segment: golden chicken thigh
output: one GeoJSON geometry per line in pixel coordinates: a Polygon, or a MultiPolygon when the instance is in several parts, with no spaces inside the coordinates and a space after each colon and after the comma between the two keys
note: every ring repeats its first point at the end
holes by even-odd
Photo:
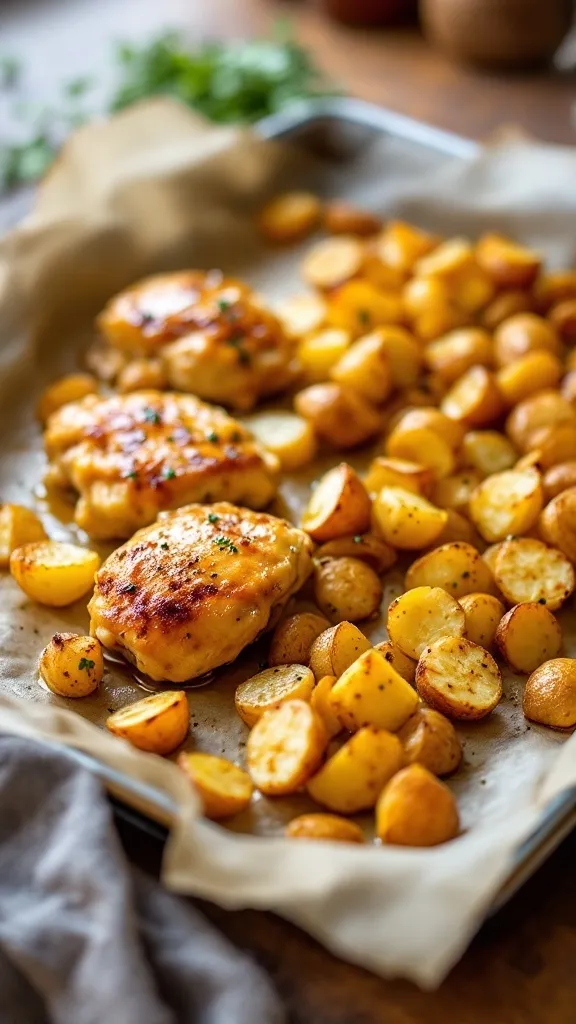
{"type": "Polygon", "coordinates": [[[288,598],[299,589],[311,571],[311,542],[307,535],[284,520],[224,503],[209,506],[195,505],[159,516],[158,522],[142,530],[109,557],[97,574],[95,590],[89,605],[91,632],[107,648],[124,655],[144,674],[157,681],[185,682],[234,660],[246,646],[274,625],[288,598]]]}
{"type": "Polygon", "coordinates": [[[222,410],[205,404],[192,396],[166,392],[146,391],[106,398],[92,395],[62,407],[49,417],[45,434],[45,448],[51,464],[45,479],[48,487],[78,494],[75,515],[76,523],[96,539],[127,538],[137,529],[153,522],[161,510],[174,509],[193,501],[211,501],[225,498],[257,508],[264,507],[274,496],[279,465],[275,456],[265,451],[246,429],[222,410]]]}
{"type": "Polygon", "coordinates": [[[260,398],[284,390],[295,377],[294,345],[286,337],[278,319],[265,307],[250,288],[215,271],[184,271],[149,277],[122,292],[110,301],[98,318],[98,325],[108,343],[132,357],[152,356],[160,358],[170,387],[237,409],[250,409],[260,398]]]}

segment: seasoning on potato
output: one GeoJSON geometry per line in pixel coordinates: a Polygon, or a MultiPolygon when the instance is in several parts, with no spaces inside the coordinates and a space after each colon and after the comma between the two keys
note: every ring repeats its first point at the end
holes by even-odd
{"type": "Polygon", "coordinates": [[[268,662],[270,666],[300,664],[307,665],[309,660],[312,645],[319,635],[330,627],[330,622],[324,617],[311,612],[296,613],[281,621],[274,631],[268,654],[268,662]]]}
{"type": "Polygon", "coordinates": [[[314,563],[314,594],[316,603],[322,612],[333,622],[349,621],[353,622],[360,621],[373,617],[380,608],[383,592],[382,584],[376,572],[365,562],[357,558],[343,557],[314,563]]]}
{"type": "Polygon", "coordinates": [[[370,649],[372,645],[366,636],[354,625],[348,621],[343,621],[324,631],[311,645],[309,665],[311,670],[318,681],[324,676],[333,676],[338,678],[357,658],[363,652],[370,649]]]}
{"type": "Polygon", "coordinates": [[[383,843],[416,847],[428,847],[438,845],[454,838],[459,832],[459,816],[455,800],[450,790],[422,765],[415,763],[401,770],[388,783],[379,798],[376,810],[376,833],[383,843]]]}
{"type": "Polygon", "coordinates": [[[307,791],[314,800],[333,811],[343,814],[350,814],[369,809],[375,805],[383,786],[403,765],[403,747],[397,736],[389,732],[365,726],[357,732],[335,753],[325,763],[307,784],[307,791]]]}
{"type": "Polygon", "coordinates": [[[455,542],[442,545],[423,555],[410,566],[406,574],[405,585],[407,590],[423,586],[440,587],[457,599],[474,592],[489,592],[494,589],[494,581],[490,569],[477,550],[469,544],[461,542],[455,542]]]}
{"type": "Polygon", "coordinates": [[[320,678],[312,691],[310,699],[310,704],[312,708],[320,717],[330,738],[335,736],[342,731],[342,725],[331,702],[331,691],[336,681],[336,676],[328,675],[320,678]]]}
{"type": "Polygon", "coordinates": [[[425,497],[429,497],[435,481],[435,475],[431,468],[409,460],[377,456],[372,461],[364,482],[366,489],[372,493],[377,493],[384,487],[390,486],[404,489],[425,497]]]}
{"type": "Polygon", "coordinates": [[[459,598],[459,602],[465,613],[465,637],[472,642],[488,650],[492,647],[500,621],[505,613],[505,606],[496,596],[486,593],[471,593],[459,598]]]}
{"type": "Polygon", "coordinates": [[[0,511],[0,569],[8,569],[11,555],[16,548],[29,543],[47,539],[47,534],[38,516],[30,509],[21,505],[6,503],[1,506],[0,511]]]}
{"type": "Polygon", "coordinates": [[[184,690],[164,691],[154,694],[115,712],[106,720],[106,725],[110,732],[126,740],[139,749],[161,755],[167,755],[177,748],[184,740],[188,732],[190,718],[187,699],[184,690]]]}
{"type": "Polygon", "coordinates": [[[398,737],[403,745],[405,762],[409,764],[416,763],[420,764],[435,775],[442,776],[450,774],[457,769],[462,759],[462,748],[453,725],[445,716],[431,708],[419,707],[399,730],[398,737]]]}
{"type": "Polygon", "coordinates": [[[516,605],[505,614],[499,624],[495,637],[495,641],[499,652],[514,672],[531,674],[543,663],[558,656],[562,645],[562,633],[558,621],[546,606],[536,602],[529,602],[516,605]]]}
{"type": "Polygon", "coordinates": [[[576,486],[567,489],[554,497],[546,506],[542,512],[539,521],[540,534],[545,541],[559,550],[572,562],[576,562],[576,486]]]}
{"type": "Polygon", "coordinates": [[[55,633],[42,653],[39,664],[39,674],[52,692],[62,697],[77,698],[88,696],[97,690],[103,675],[103,659],[101,645],[97,639],[72,633],[55,633]]]}
{"type": "Polygon", "coordinates": [[[415,691],[395,669],[390,661],[379,651],[373,649],[365,652],[344,672],[331,689],[329,701],[343,727],[353,732],[367,725],[394,732],[401,726],[414,711],[418,703],[418,697],[415,691]]]}
{"type": "Polygon", "coordinates": [[[502,697],[502,680],[499,668],[490,654],[483,648],[460,636],[446,636],[428,646],[421,655],[416,672],[416,688],[423,700],[436,710],[456,720],[476,720],[484,717],[494,709],[502,697]]]}
{"type": "Polygon", "coordinates": [[[336,448],[347,449],[353,448],[368,441],[380,431],[382,424],[381,414],[365,399],[350,388],[333,382],[313,385],[299,392],[294,398],[294,406],[297,413],[309,420],[320,439],[336,448]]]}
{"type": "Polygon", "coordinates": [[[469,507],[470,517],[486,541],[492,543],[502,540],[509,535],[523,535],[534,525],[543,506],[543,495],[540,474],[534,469],[511,470],[491,475],[478,485],[471,497],[469,507]]]}
{"type": "Polygon", "coordinates": [[[263,793],[270,796],[293,794],[303,787],[319,766],[328,742],[328,737],[321,719],[304,700],[293,699],[265,711],[254,726],[249,736],[246,749],[248,770],[254,784],[263,793]]]}
{"type": "Polygon", "coordinates": [[[436,587],[422,586],[408,591],[392,602],[388,610],[387,628],[390,638],[406,656],[417,660],[428,646],[442,637],[461,637],[465,629],[465,614],[458,601],[441,588],[436,587]]]}
{"type": "Polygon", "coordinates": [[[568,658],[556,658],[542,664],[530,675],[525,685],[523,697],[523,711],[525,716],[534,722],[554,728],[572,728],[576,723],[576,659],[568,658]]]}
{"type": "Polygon", "coordinates": [[[310,699],[315,680],[312,671],[303,664],[280,664],[264,670],[239,685],[235,693],[235,708],[241,719],[251,728],[261,718],[266,711],[282,703],[296,699],[306,701],[310,699]]]}
{"type": "Polygon", "coordinates": [[[494,375],[483,366],[476,365],[467,370],[452,386],[440,403],[441,410],[449,417],[470,427],[482,427],[490,425],[500,416],[504,409],[504,400],[494,375]]]}
{"type": "Polygon", "coordinates": [[[557,610],[575,589],[574,568],[562,552],[532,538],[521,537],[509,539],[499,545],[496,555],[494,573],[496,584],[506,599],[512,604],[519,604],[527,602],[540,602],[546,605],[551,612],[557,610]]]}
{"type": "Polygon", "coordinates": [[[261,211],[259,217],[259,226],[262,233],[269,241],[277,243],[290,243],[304,237],[316,228],[320,220],[322,209],[321,203],[317,196],[303,191],[295,191],[278,195],[268,202],[261,211]]]}
{"type": "Polygon", "coordinates": [[[358,535],[369,529],[370,522],[371,504],[366,488],[352,467],[344,462],[333,468],[320,479],[314,489],[301,519],[301,526],[316,542],[326,542],[347,534],[358,535]]]}
{"type": "Polygon", "coordinates": [[[315,556],[318,561],[330,558],[352,557],[368,563],[379,576],[384,573],[396,562],[397,556],[393,548],[373,533],[357,533],[352,535],[341,536],[323,544],[317,549],[315,556]]]}
{"type": "Polygon", "coordinates": [[[71,604],[87,594],[93,587],[95,574],[100,564],[100,557],[96,552],[73,544],[54,541],[39,541],[25,544],[15,549],[10,556],[10,572],[25,594],[31,599],[41,604],[52,607],[61,607],[71,604]]]}
{"type": "Polygon", "coordinates": [[[420,549],[433,544],[448,520],[446,511],[438,508],[422,497],[403,488],[390,486],[381,488],[373,504],[373,513],[376,526],[385,541],[393,547],[408,550],[420,549]]]}
{"type": "Polygon", "coordinates": [[[399,647],[391,641],[388,640],[374,645],[374,650],[380,652],[396,671],[400,675],[410,684],[414,683],[416,667],[416,662],[401,651],[399,647]]]}
{"type": "Polygon", "coordinates": [[[182,752],[178,758],[178,765],[192,781],[202,800],[204,815],[209,819],[218,820],[240,813],[249,805],[254,787],[249,775],[233,763],[224,758],[200,752],[182,752]]]}
{"type": "Polygon", "coordinates": [[[365,837],[360,827],[355,823],[339,816],[325,813],[308,813],[295,818],[286,826],[285,835],[290,838],[326,841],[365,843],[365,837]]]}
{"type": "Polygon", "coordinates": [[[302,263],[301,270],[305,281],[310,285],[322,290],[335,288],[356,275],[361,268],[363,259],[363,249],[360,240],[352,236],[345,235],[337,237],[325,239],[315,244],[307,253],[302,263]]]}
{"type": "Polygon", "coordinates": [[[316,438],[311,424],[302,417],[292,412],[281,410],[255,413],[244,419],[244,423],[262,445],[278,457],[283,471],[292,471],[307,465],[315,457],[317,446],[316,438]]]}
{"type": "Polygon", "coordinates": [[[359,339],[354,342],[331,369],[330,377],[337,382],[349,386],[374,404],[380,404],[386,401],[392,390],[393,383],[390,363],[385,346],[376,332],[359,339]]]}

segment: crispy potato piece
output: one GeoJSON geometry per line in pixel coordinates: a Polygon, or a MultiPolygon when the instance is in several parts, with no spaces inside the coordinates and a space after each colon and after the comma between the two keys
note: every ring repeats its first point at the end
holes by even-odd
{"type": "Polygon", "coordinates": [[[482,558],[487,564],[493,576],[495,576],[496,560],[503,542],[499,542],[489,546],[485,550],[482,554],[482,558]]]}
{"type": "Polygon", "coordinates": [[[268,656],[268,662],[270,666],[299,664],[306,665],[309,660],[312,645],[319,635],[331,626],[329,621],[322,616],[309,612],[293,614],[280,622],[276,627],[273,634],[268,656]]]}
{"type": "Polygon", "coordinates": [[[47,534],[39,518],[32,510],[20,505],[7,503],[1,506],[0,511],[0,569],[8,569],[11,554],[17,548],[29,543],[47,539],[47,534]]]}
{"type": "Polygon", "coordinates": [[[465,516],[454,509],[447,509],[447,520],[445,526],[436,540],[429,550],[433,549],[444,544],[451,543],[461,542],[469,544],[477,548],[482,545],[482,539],[474,527],[465,516]]]}
{"type": "Polygon", "coordinates": [[[325,727],[327,733],[330,739],[342,731],[342,725],[331,703],[330,696],[332,688],[336,680],[336,676],[328,675],[320,678],[311,695],[310,702],[311,707],[320,717],[325,727]]]}
{"type": "Polygon", "coordinates": [[[399,739],[388,731],[365,727],[354,734],[336,753],[332,755],[312,779],[308,783],[307,789],[310,796],[319,803],[334,811],[345,814],[351,814],[374,807],[385,783],[401,768],[403,761],[403,749],[399,739]]]}
{"type": "Polygon", "coordinates": [[[562,492],[550,501],[542,512],[539,521],[540,534],[545,541],[561,551],[571,562],[576,563],[576,486],[562,492]]]}
{"type": "Polygon", "coordinates": [[[103,659],[101,645],[97,639],[72,633],[55,633],[41,655],[39,665],[39,674],[52,692],[62,697],[79,698],[90,695],[98,688],[103,676],[103,659]]]}
{"type": "Polygon", "coordinates": [[[551,466],[543,475],[542,482],[545,501],[549,501],[564,491],[576,486],[576,459],[575,459],[551,466]]]}
{"type": "Polygon", "coordinates": [[[441,588],[424,586],[408,591],[392,602],[388,610],[387,630],[391,639],[406,656],[417,660],[428,646],[443,637],[462,637],[465,629],[465,614],[458,601],[441,588]]]}
{"type": "Polygon", "coordinates": [[[378,337],[381,349],[387,357],[392,385],[396,388],[410,388],[416,384],[422,368],[423,360],[420,344],[410,332],[400,326],[389,325],[379,327],[372,333],[378,337]]]}
{"type": "Polygon", "coordinates": [[[425,255],[418,260],[413,269],[415,276],[426,277],[439,277],[451,283],[457,278],[461,271],[473,265],[474,257],[472,245],[466,238],[454,237],[440,242],[429,255],[425,255]]]}
{"type": "Polygon", "coordinates": [[[528,602],[516,605],[505,614],[499,624],[495,637],[497,649],[514,672],[530,674],[544,662],[556,657],[560,652],[562,644],[562,633],[557,620],[547,607],[537,602],[528,602]]]}
{"type": "Polygon", "coordinates": [[[518,404],[508,417],[506,424],[506,433],[517,448],[522,452],[526,452],[535,447],[533,443],[533,438],[541,428],[567,423],[576,424],[576,411],[571,404],[556,391],[547,389],[542,391],[518,404]]]}
{"type": "Polygon", "coordinates": [[[256,413],[244,418],[244,424],[264,447],[276,455],[283,470],[290,471],[306,466],[315,456],[317,447],[316,438],[313,427],[307,420],[293,412],[282,410],[274,410],[256,413]]]}
{"type": "Polygon", "coordinates": [[[361,338],[352,344],[330,371],[331,378],[337,382],[351,387],[370,401],[376,404],[383,403],[392,391],[392,379],[388,356],[377,334],[373,333],[361,338]]]}
{"type": "Polygon", "coordinates": [[[538,309],[545,313],[554,305],[566,299],[576,298],[576,270],[557,270],[555,271],[548,271],[540,275],[534,286],[534,296],[538,309]]]}
{"type": "Polygon", "coordinates": [[[446,282],[438,278],[420,276],[416,275],[411,277],[404,285],[402,292],[403,305],[408,318],[414,321],[431,310],[441,312],[452,307],[450,290],[446,282]]]}
{"type": "Polygon", "coordinates": [[[376,814],[376,832],[382,843],[415,847],[429,847],[438,845],[453,839],[459,832],[459,818],[455,799],[448,787],[437,779],[427,768],[415,763],[401,770],[387,785],[378,799],[376,814]]]}
{"type": "Polygon", "coordinates": [[[571,458],[576,450],[576,423],[567,422],[540,428],[531,435],[531,441],[534,447],[538,452],[538,466],[545,470],[571,458]]]}
{"type": "Polygon", "coordinates": [[[373,235],[381,229],[381,220],[377,216],[370,212],[357,207],[343,200],[333,200],[325,204],[323,220],[324,226],[328,233],[336,235],[347,234],[366,236],[373,235]]]}
{"type": "Polygon", "coordinates": [[[541,257],[538,253],[516,244],[504,236],[494,233],[486,233],[478,241],[475,252],[478,264],[486,271],[497,286],[503,288],[529,288],[534,282],[539,272],[542,262],[541,257]]]}
{"type": "Polygon", "coordinates": [[[383,594],[382,584],[378,576],[369,564],[357,558],[343,557],[315,562],[314,575],[314,593],[316,602],[323,613],[333,622],[349,621],[354,622],[373,617],[379,610],[383,594]]]}
{"type": "Polygon", "coordinates": [[[183,742],[189,730],[189,710],[185,692],[179,691],[163,691],[147,697],[115,712],[106,719],[106,726],[110,732],[126,740],[139,749],[162,755],[169,754],[183,742]]]}
{"type": "Polygon", "coordinates": [[[81,399],[88,395],[98,393],[98,381],[92,374],[84,373],[75,373],[64,376],[50,385],[43,391],[37,406],[37,417],[43,424],[48,420],[49,416],[64,405],[81,399]]]}
{"type": "Polygon", "coordinates": [[[295,191],[279,195],[268,202],[261,211],[258,220],[260,231],[268,241],[276,243],[289,243],[300,239],[308,235],[318,226],[322,211],[322,204],[316,195],[303,191],[295,191]]]}
{"type": "Polygon", "coordinates": [[[349,331],[339,328],[330,327],[314,332],[302,339],[298,347],[297,355],[299,363],[306,381],[311,384],[327,381],[331,369],[345,353],[351,344],[351,335],[349,331]]]}
{"type": "Polygon", "coordinates": [[[504,367],[531,353],[544,351],[560,357],[562,350],[556,330],[544,319],[532,312],[525,312],[511,316],[503,321],[497,328],[494,334],[494,354],[496,362],[499,367],[504,367]]]}
{"type": "Polygon", "coordinates": [[[523,712],[528,719],[553,728],[570,728],[576,725],[576,659],[568,658],[557,658],[542,664],[530,675],[525,685],[523,697],[523,712]]]}
{"type": "Polygon", "coordinates": [[[386,572],[397,560],[396,552],[382,540],[370,533],[343,536],[319,546],[315,554],[316,559],[321,561],[327,558],[353,557],[366,562],[380,575],[386,572]]]}
{"type": "Polygon", "coordinates": [[[517,461],[518,453],[506,436],[495,430],[486,430],[484,431],[470,431],[465,434],[462,446],[462,457],[466,464],[472,467],[484,477],[511,469],[517,461]]]}
{"type": "Polygon", "coordinates": [[[497,385],[504,399],[509,406],[513,406],[542,389],[556,386],[562,377],[563,368],[561,360],[550,352],[542,350],[531,352],[500,369],[496,376],[497,385]]]}
{"type": "Polygon", "coordinates": [[[391,662],[380,652],[373,649],[362,654],[343,674],[332,687],[329,698],[331,705],[343,727],[353,732],[367,725],[393,732],[399,729],[414,711],[418,703],[418,697],[414,689],[394,668],[391,662]]]}
{"type": "Polygon", "coordinates": [[[335,815],[323,813],[308,813],[300,816],[292,820],[285,829],[285,835],[289,838],[307,839],[311,840],[364,843],[365,839],[362,830],[356,823],[335,815]]]}
{"type": "Polygon", "coordinates": [[[378,288],[386,292],[400,292],[406,282],[406,272],[397,268],[393,268],[383,262],[378,253],[378,239],[371,238],[365,244],[364,260],[361,273],[362,277],[378,288]]]}
{"type": "Polygon", "coordinates": [[[554,306],[549,312],[548,316],[550,322],[556,329],[561,338],[566,344],[573,345],[576,341],[576,300],[572,298],[563,301],[554,306]]]}
{"type": "Polygon", "coordinates": [[[563,553],[555,548],[548,547],[539,540],[524,537],[509,539],[500,545],[496,556],[494,573],[496,582],[504,597],[512,604],[531,602],[544,602],[551,611],[557,610],[573,591],[575,586],[574,569],[563,553]]]}
{"type": "Polygon", "coordinates": [[[116,383],[117,390],[123,393],[141,390],[162,390],[167,388],[168,381],[161,359],[145,358],[131,360],[119,372],[116,383]]]}
{"type": "MultiPolygon", "coordinates": [[[[430,427],[411,420],[412,413],[409,412],[399,420],[386,441],[386,454],[390,457],[414,462],[423,465],[431,470],[437,478],[442,478],[451,474],[455,467],[455,458],[452,448],[446,440],[430,427]]],[[[420,410],[413,410],[415,414],[420,410]]]]}
{"type": "Polygon", "coordinates": [[[563,377],[560,389],[562,396],[572,404],[576,404],[576,369],[572,369],[563,377]]]}
{"type": "Polygon", "coordinates": [[[457,769],[462,759],[462,749],[453,725],[445,716],[431,708],[419,707],[397,733],[404,747],[404,759],[407,764],[418,763],[437,776],[448,775],[457,769]]]}
{"type": "Polygon", "coordinates": [[[100,557],[96,552],[72,544],[53,541],[39,541],[22,545],[14,550],[10,557],[10,572],[16,581],[27,596],[38,603],[52,607],[61,607],[71,604],[87,594],[93,587],[95,574],[100,564],[100,557]]]}
{"type": "Polygon", "coordinates": [[[279,664],[264,670],[240,684],[236,689],[234,698],[236,711],[245,724],[251,727],[270,709],[291,700],[309,701],[315,682],[313,672],[303,664],[279,664]]]}
{"type": "Polygon", "coordinates": [[[543,503],[543,495],[540,475],[534,468],[524,470],[511,470],[491,475],[487,478],[474,490],[469,503],[469,513],[472,520],[485,540],[491,543],[502,540],[509,535],[521,535],[527,533],[535,523],[542,509],[543,503]]]}
{"type": "Polygon", "coordinates": [[[322,296],[317,294],[308,293],[292,296],[281,300],[275,307],[276,314],[281,323],[285,333],[290,339],[300,339],[323,326],[326,319],[327,308],[325,300],[322,296]]]}
{"type": "Polygon", "coordinates": [[[493,298],[496,292],[496,288],[489,275],[476,264],[474,264],[461,270],[451,284],[453,298],[457,305],[469,314],[478,314],[493,298]]]}
{"type": "Polygon", "coordinates": [[[402,413],[394,425],[394,430],[407,430],[423,428],[431,430],[445,441],[454,452],[459,449],[462,443],[464,435],[464,428],[458,423],[451,419],[434,407],[429,405],[425,407],[409,409],[402,413]]]}
{"type": "Polygon", "coordinates": [[[327,745],[328,737],[321,719],[304,700],[290,700],[285,703],[267,710],[253,727],[247,742],[247,767],[255,786],[263,793],[270,796],[278,796],[293,793],[302,788],[318,768],[327,745]]]}
{"type": "Polygon", "coordinates": [[[372,461],[364,481],[366,487],[369,492],[374,493],[379,491],[385,486],[399,487],[425,497],[429,497],[434,485],[435,476],[431,468],[408,460],[376,456],[372,461]]]}
{"type": "Polygon", "coordinates": [[[493,594],[477,592],[465,595],[458,600],[465,612],[465,637],[475,644],[488,650],[492,647],[499,623],[505,612],[505,608],[502,602],[493,594]]]}
{"type": "Polygon", "coordinates": [[[425,232],[406,222],[400,221],[389,221],[377,240],[377,252],[384,263],[393,268],[406,272],[412,272],[417,261],[435,248],[439,241],[438,237],[425,232]]]}
{"type": "Polygon", "coordinates": [[[301,269],[304,280],[313,287],[323,290],[331,289],[340,285],[356,276],[361,269],[363,261],[363,249],[361,241],[353,236],[344,235],[336,238],[328,238],[316,243],[307,253],[303,261],[301,269]]]}
{"type": "Polygon", "coordinates": [[[463,374],[474,366],[480,365],[490,368],[493,364],[493,343],[489,334],[480,328],[470,327],[452,331],[428,345],[424,352],[424,359],[428,368],[439,375],[447,384],[452,384],[460,378],[463,374]]]}
{"type": "Polygon", "coordinates": [[[530,291],[518,289],[500,291],[486,307],[481,314],[481,323],[490,331],[495,331],[498,326],[506,320],[518,313],[531,312],[534,308],[534,298],[530,291]]]}
{"type": "Polygon", "coordinates": [[[490,570],[478,551],[468,543],[456,542],[443,545],[421,556],[409,568],[406,574],[405,585],[407,590],[426,586],[434,588],[440,587],[458,600],[465,595],[476,592],[492,592],[494,588],[494,581],[490,570]]]}
{"type": "Polygon", "coordinates": [[[481,427],[490,424],[499,417],[504,407],[503,398],[500,392],[495,376],[483,366],[474,366],[459,378],[444,397],[441,402],[440,408],[447,416],[470,427],[477,426],[481,427]]]}
{"type": "Polygon", "coordinates": [[[295,396],[294,403],[296,411],[311,423],[320,438],[338,448],[349,449],[364,443],[380,431],[382,424],[381,415],[364,399],[351,389],[335,383],[331,383],[313,385],[301,391],[295,396]]]}
{"type": "Polygon", "coordinates": [[[386,660],[390,663],[397,673],[403,677],[408,683],[413,684],[415,679],[416,662],[402,652],[398,646],[391,641],[389,640],[374,645],[374,650],[380,652],[386,660]]]}
{"type": "Polygon", "coordinates": [[[464,469],[438,481],[435,486],[432,493],[432,499],[435,505],[445,509],[452,509],[461,513],[467,514],[470,499],[473,492],[481,481],[480,475],[474,469],[464,469]]]}
{"type": "Polygon", "coordinates": [[[402,488],[394,487],[383,487],[374,501],[373,510],[374,518],[378,529],[385,541],[395,548],[408,549],[417,549],[427,547],[434,542],[447,522],[448,517],[446,511],[436,507],[422,497],[402,488]]]}
{"type": "Polygon", "coordinates": [[[345,283],[331,293],[328,311],[328,321],[336,327],[348,329],[355,337],[380,326],[400,324],[404,318],[404,311],[400,295],[393,291],[383,291],[375,286],[370,281],[354,279],[345,283]]]}
{"type": "Polygon", "coordinates": [[[193,783],[202,801],[204,814],[208,819],[217,820],[232,816],[246,809],[250,803],[254,788],[250,776],[243,770],[225,758],[198,752],[182,752],[178,758],[178,765],[193,783]]]}
{"type": "Polygon", "coordinates": [[[301,526],[315,541],[322,542],[332,540],[347,534],[360,534],[370,527],[371,503],[364,485],[352,467],[343,461],[327,473],[319,480],[312,493],[301,519],[301,526]]]}
{"type": "Polygon", "coordinates": [[[360,654],[372,647],[371,643],[363,633],[349,621],[343,621],[323,632],[314,642],[311,648],[309,665],[316,679],[320,680],[325,676],[333,676],[337,678],[355,661],[360,654]]]}
{"type": "Polygon", "coordinates": [[[423,700],[433,708],[452,718],[459,720],[476,720],[484,717],[494,709],[502,697],[502,681],[499,668],[488,651],[461,636],[445,636],[426,647],[420,658],[416,672],[416,688],[423,700]]]}

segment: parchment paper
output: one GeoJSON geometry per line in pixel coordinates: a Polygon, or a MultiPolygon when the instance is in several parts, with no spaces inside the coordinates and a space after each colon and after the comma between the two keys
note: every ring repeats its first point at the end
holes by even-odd
{"type": "MultiPolygon", "coordinates": [[[[272,299],[300,290],[296,272],[302,249],[277,252],[263,249],[253,228],[253,214],[267,195],[302,183],[324,194],[348,196],[385,215],[398,214],[445,233],[475,234],[483,228],[500,228],[544,249],[554,264],[572,262],[572,226],[575,207],[576,153],[567,149],[521,144],[497,147],[469,164],[438,159],[397,140],[380,140],[339,163],[259,140],[247,132],[209,127],[171,101],[153,101],[77,133],[42,188],[33,215],[0,244],[0,428],[2,432],[1,499],[37,505],[53,538],[79,537],[42,496],[42,437],[32,414],[36,396],[46,381],[81,363],[81,352],[92,336],[92,317],[111,294],[145,272],[189,266],[218,266],[251,282],[272,299]]],[[[451,782],[462,812],[463,835],[432,851],[290,842],[279,837],[284,822],[311,805],[305,796],[273,800],[260,797],[226,829],[196,819],[196,799],[172,762],[140,753],[100,729],[109,712],[143,695],[129,672],[110,664],[98,696],[75,702],[54,697],[37,680],[38,653],[56,629],[87,629],[85,602],[61,611],[34,607],[7,575],[0,583],[0,729],[59,739],[94,754],[105,762],[170,793],[181,809],[164,857],[163,877],[169,888],[210,898],[225,906],[272,908],[304,927],[335,952],[385,975],[400,974],[434,987],[466,947],[509,868],[512,852],[534,826],[544,800],[576,782],[576,740],[526,723],[521,712],[521,678],[507,677],[505,699],[487,721],[461,730],[465,764],[451,782]]],[[[226,755],[241,763],[247,731],[232,709],[233,688],[256,670],[266,645],[256,648],[208,687],[189,690],[192,725],[187,747],[226,755]]],[[[295,517],[308,492],[308,483],[333,459],[283,484],[279,510],[295,517]]],[[[573,609],[561,613],[568,654],[576,654],[573,609]]],[[[401,590],[401,573],[387,576],[383,609],[401,590]]],[[[370,636],[384,638],[382,621],[369,625],[370,636]]],[[[305,594],[293,607],[306,607],[305,594]]]]}

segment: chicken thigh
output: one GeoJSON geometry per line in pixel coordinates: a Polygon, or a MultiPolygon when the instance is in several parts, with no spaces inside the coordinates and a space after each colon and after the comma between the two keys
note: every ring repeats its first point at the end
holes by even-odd
{"type": "Polygon", "coordinates": [[[284,520],[224,503],[209,506],[194,505],[160,516],[157,523],[142,530],[111,555],[97,573],[94,594],[90,602],[91,632],[106,648],[122,654],[144,674],[156,681],[185,682],[234,660],[245,647],[276,622],[289,597],[300,589],[310,572],[312,543],[305,533],[284,520]]]}
{"type": "Polygon", "coordinates": [[[246,429],[222,410],[205,404],[192,396],[167,392],[143,391],[107,398],[92,395],[62,407],[49,417],[45,434],[45,448],[51,464],[46,476],[47,487],[66,491],[73,490],[78,497],[75,512],[75,522],[95,539],[127,538],[136,530],[153,522],[161,510],[174,509],[194,501],[212,501],[224,498],[256,508],[264,507],[275,494],[279,465],[276,457],[265,451],[246,429]]]}

